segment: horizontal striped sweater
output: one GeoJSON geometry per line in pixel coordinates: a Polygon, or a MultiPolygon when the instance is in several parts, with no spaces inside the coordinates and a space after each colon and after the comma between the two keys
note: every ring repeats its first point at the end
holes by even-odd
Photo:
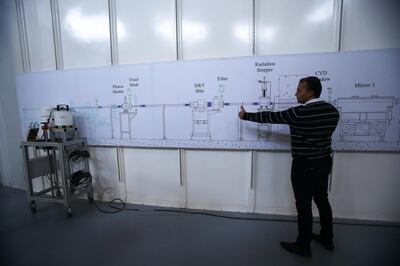
{"type": "Polygon", "coordinates": [[[324,158],[330,155],[332,151],[331,147],[332,135],[338,123],[339,117],[339,111],[331,104],[321,100],[308,103],[294,107],[278,112],[272,112],[266,111],[255,113],[245,112],[243,118],[245,120],[261,123],[286,124],[290,126],[292,153],[293,158],[312,159],[324,158]]]}

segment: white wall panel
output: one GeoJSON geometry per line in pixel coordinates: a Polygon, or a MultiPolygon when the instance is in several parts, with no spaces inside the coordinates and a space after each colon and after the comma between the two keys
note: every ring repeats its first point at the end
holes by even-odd
{"type": "Polygon", "coordinates": [[[400,47],[400,32],[399,28],[400,22],[400,1],[396,0],[343,0],[343,17],[342,26],[341,49],[346,51],[351,50],[373,49],[386,48],[396,48],[400,47]]]}
{"type": "MultiPolygon", "coordinates": [[[[22,59],[20,39],[18,25],[16,4],[14,0],[5,0],[7,1],[2,1],[3,7],[0,14],[1,18],[1,25],[4,29],[7,32],[8,36],[1,37],[2,40],[1,45],[1,49],[6,53],[10,53],[12,61],[3,61],[8,65],[12,67],[15,72],[23,72],[23,68],[22,59]],[[4,45],[4,42],[11,42],[11,49],[7,49],[4,45]]],[[[2,56],[1,60],[5,60],[2,56]]]]}
{"type": "Polygon", "coordinates": [[[125,199],[125,193],[123,180],[120,180],[118,171],[117,156],[116,148],[96,147],[90,147],[89,151],[90,155],[89,165],[91,174],[92,174],[94,191],[95,198],[104,201],[109,201],[115,198],[125,199]]]}
{"type": "Polygon", "coordinates": [[[164,149],[160,150],[154,149],[144,149],[124,148],[123,152],[125,175],[126,185],[128,197],[128,202],[152,205],[158,205],[176,207],[183,207],[185,200],[185,191],[181,184],[180,173],[179,154],[179,150],[170,150],[164,149]]]}
{"type": "Polygon", "coordinates": [[[0,149],[2,164],[0,167],[2,181],[3,185],[18,188],[25,188],[25,182],[23,178],[22,161],[21,151],[19,147],[21,138],[21,133],[20,121],[18,113],[18,104],[16,94],[15,75],[17,70],[22,70],[21,57],[18,34],[16,8],[15,1],[11,0],[0,1],[0,84],[0,140],[0,149]]]}
{"type": "Polygon", "coordinates": [[[338,32],[340,7],[337,0],[282,0],[278,1],[272,0],[257,0],[256,13],[256,54],[275,54],[298,53],[324,52],[337,50],[338,44],[338,32]]]}
{"type": "Polygon", "coordinates": [[[252,54],[252,45],[251,41],[252,25],[252,1],[244,0],[221,0],[217,1],[211,0],[182,0],[181,15],[182,13],[182,43],[183,59],[241,56],[247,56],[252,54]]]}
{"type": "Polygon", "coordinates": [[[111,64],[110,34],[108,6],[108,0],[59,0],[59,6],[62,47],[63,55],[64,69],[107,65],[111,64]]]}
{"type": "Polygon", "coordinates": [[[235,151],[215,151],[193,150],[185,150],[185,165],[187,196],[187,206],[190,208],[235,211],[251,211],[253,203],[253,195],[250,189],[251,175],[251,152],[235,151]]]}
{"type": "MultiPolygon", "coordinates": [[[[125,185],[128,190],[128,202],[181,207],[195,208],[249,211],[283,214],[296,214],[290,179],[291,154],[287,152],[254,152],[253,190],[251,188],[251,152],[185,150],[182,186],[180,185],[179,150],[124,149],[122,158],[125,163],[119,174],[116,148],[91,147],[90,167],[93,176],[96,199],[109,200],[118,197],[125,199],[125,185]]],[[[356,153],[336,152],[334,160],[332,190],[330,197],[335,217],[400,221],[400,178],[400,153],[356,153]]],[[[290,1],[256,0],[256,54],[299,53],[335,51],[338,45],[338,28],[340,0],[306,0],[290,1]]],[[[240,56],[252,55],[252,0],[179,0],[178,13],[182,15],[179,19],[182,59],[240,56]]],[[[174,5],[174,0],[129,1],[117,0],[117,18],[119,50],[119,62],[123,64],[152,61],[172,60],[176,58],[175,34],[174,5]]],[[[110,65],[110,37],[108,7],[108,0],[59,0],[64,68],[110,65]]],[[[19,122],[12,117],[18,117],[15,102],[12,66],[8,67],[14,59],[16,71],[22,71],[22,65],[14,0],[1,1],[1,37],[3,87],[0,91],[2,116],[1,143],[7,146],[2,152],[2,179],[4,185],[23,188],[22,169],[18,146],[20,136],[19,122]]],[[[399,0],[343,0],[343,14],[341,44],[341,50],[353,50],[400,47],[399,14],[399,0]]],[[[48,1],[24,1],[33,71],[53,69],[54,52],[51,40],[51,24],[48,1]]]]}
{"type": "Polygon", "coordinates": [[[336,152],[334,158],[333,177],[331,197],[331,201],[333,209],[333,215],[337,217],[379,220],[389,220],[400,221],[400,195],[399,191],[400,185],[400,180],[399,176],[400,170],[400,153],[356,153],[336,152]]]}
{"type": "Polygon", "coordinates": [[[291,182],[291,171],[292,157],[290,152],[255,152],[254,161],[254,176],[255,198],[255,212],[260,213],[269,213],[285,215],[296,215],[295,202],[291,182]]]}
{"type": "Polygon", "coordinates": [[[49,0],[45,1],[39,0],[23,0],[24,6],[27,31],[28,42],[31,71],[56,70],[55,58],[54,43],[50,2],[49,0]]]}
{"type": "Polygon", "coordinates": [[[128,64],[155,61],[176,60],[177,56],[176,39],[175,0],[149,0],[145,1],[137,0],[117,0],[116,4],[117,22],[118,50],[118,58],[119,64],[128,64]]]}

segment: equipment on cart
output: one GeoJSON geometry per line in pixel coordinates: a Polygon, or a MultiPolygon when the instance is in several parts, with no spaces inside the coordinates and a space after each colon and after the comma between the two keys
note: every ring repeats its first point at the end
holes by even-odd
{"type": "Polygon", "coordinates": [[[42,130],[43,134],[41,138],[42,141],[54,141],[59,142],[63,141],[72,140],[76,138],[76,133],[77,129],[74,125],[73,113],[69,106],[64,104],[58,104],[55,108],[49,107],[45,107],[41,108],[41,118],[42,130]]]}
{"type": "Polygon", "coordinates": [[[64,205],[67,216],[71,218],[72,212],[70,204],[72,200],[77,199],[86,193],[90,203],[93,202],[93,198],[92,177],[89,171],[89,162],[90,154],[87,149],[86,139],[76,139],[76,133],[77,129],[74,125],[73,113],[68,105],[57,105],[56,108],[42,108],[41,112],[42,136],[39,140],[36,136],[39,126],[39,124],[31,125],[27,140],[21,143],[24,162],[24,169],[27,186],[28,199],[32,213],[37,211],[36,202],[41,201],[60,203],[64,205]]]}

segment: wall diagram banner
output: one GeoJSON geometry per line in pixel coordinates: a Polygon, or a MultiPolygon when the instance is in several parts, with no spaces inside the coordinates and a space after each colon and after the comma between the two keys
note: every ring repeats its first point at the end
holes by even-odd
{"type": "Polygon", "coordinates": [[[72,108],[79,136],[87,139],[90,145],[130,146],[139,147],[161,147],[290,150],[289,126],[281,125],[259,124],[239,120],[237,114],[242,104],[250,112],[283,110],[296,105],[295,91],[300,78],[313,75],[320,78],[323,88],[321,98],[335,105],[340,112],[340,121],[333,137],[335,150],[365,150],[400,151],[400,49],[292,55],[261,56],[154,63],[20,74],[16,78],[20,113],[24,136],[30,125],[41,122],[41,108],[67,103],[72,108]]]}

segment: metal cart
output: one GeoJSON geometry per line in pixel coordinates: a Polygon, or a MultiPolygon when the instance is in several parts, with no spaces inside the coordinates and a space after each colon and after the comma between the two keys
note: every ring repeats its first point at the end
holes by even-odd
{"type": "Polygon", "coordinates": [[[27,193],[31,211],[36,214],[36,202],[41,201],[59,203],[63,204],[68,217],[72,217],[72,212],[70,204],[72,200],[74,200],[86,194],[90,203],[93,203],[93,191],[88,160],[89,156],[85,139],[76,139],[67,141],[23,141],[21,144],[24,166],[24,171],[27,187],[27,193]],[[40,189],[36,188],[40,182],[42,180],[40,189]]]}

